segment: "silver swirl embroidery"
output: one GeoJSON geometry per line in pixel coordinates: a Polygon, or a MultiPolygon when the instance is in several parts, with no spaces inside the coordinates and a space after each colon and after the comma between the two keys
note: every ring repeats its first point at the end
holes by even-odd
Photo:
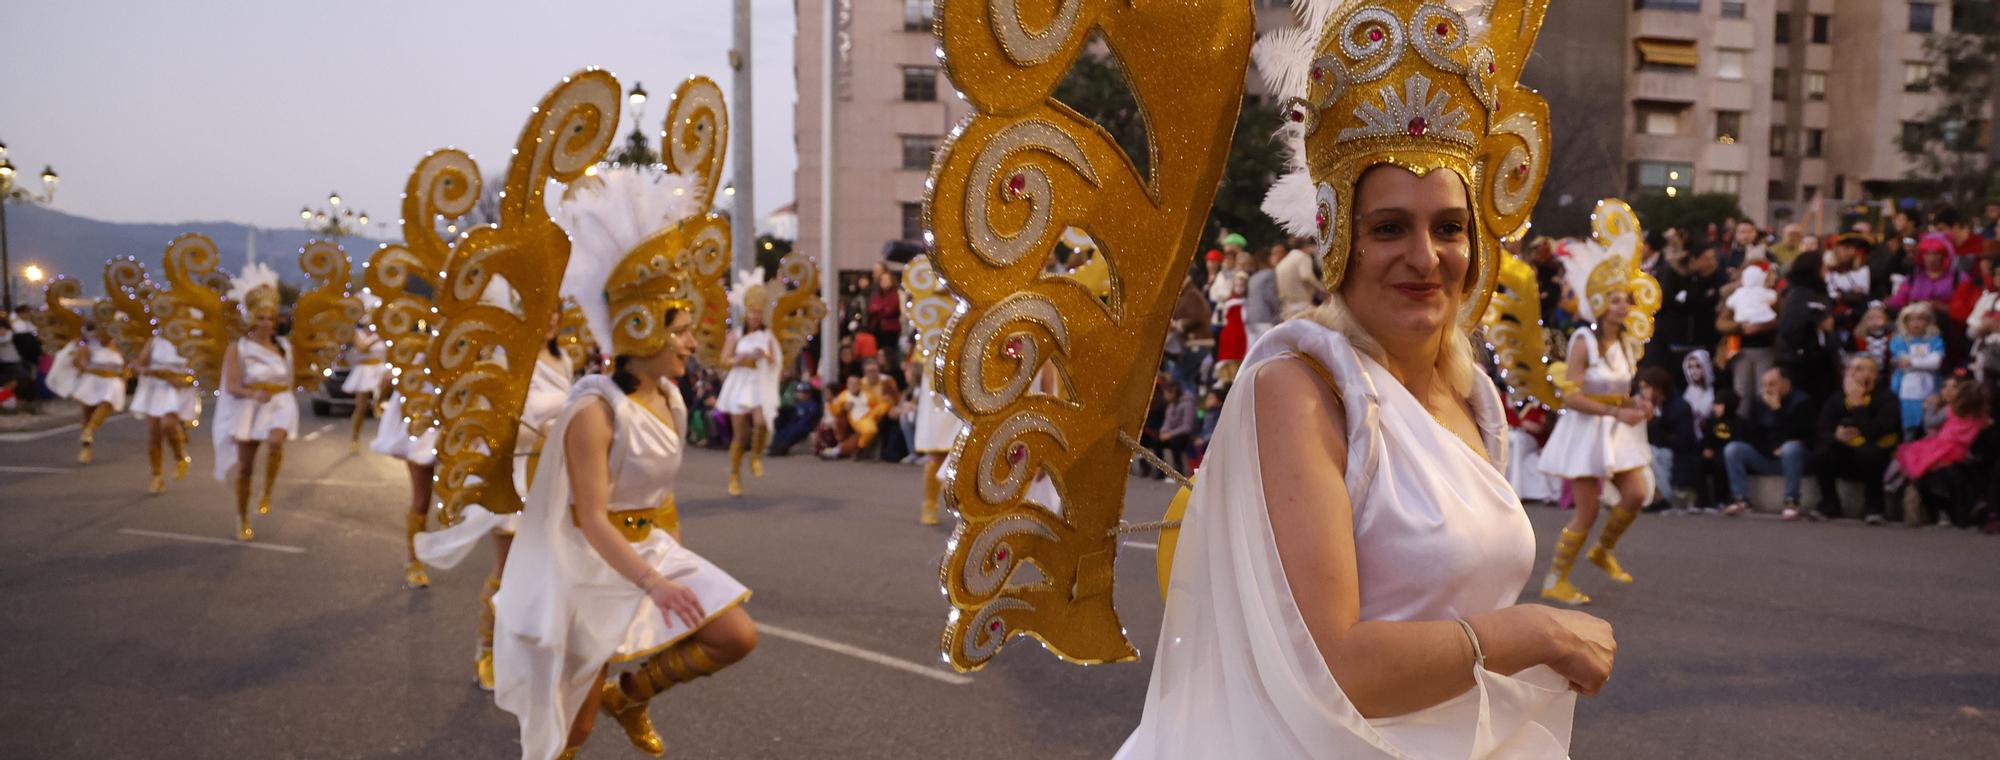
{"type": "Polygon", "coordinates": [[[961,650],[967,662],[983,662],[991,658],[1008,637],[1010,632],[1004,621],[997,617],[1001,613],[1016,610],[1033,611],[1033,605],[1023,600],[1012,598],[1003,598],[992,601],[981,607],[968,626],[967,635],[962,639],[961,650]]]}
{"type": "Polygon", "coordinates": [[[1333,249],[1334,237],[1333,233],[1336,212],[1341,208],[1337,198],[1337,192],[1330,184],[1323,182],[1317,185],[1316,197],[1315,225],[1317,230],[1318,244],[1317,257],[1322,262],[1326,262],[1328,254],[1333,249]]]}
{"type": "Polygon", "coordinates": [[[1337,35],[1341,53],[1355,63],[1369,63],[1366,67],[1354,72],[1341,72],[1351,74],[1341,85],[1350,86],[1372,82],[1386,75],[1405,54],[1407,41],[1398,19],[1391,11],[1377,7],[1369,7],[1356,11],[1345,18],[1337,35]],[[1380,38],[1367,39],[1367,32],[1380,29],[1380,38]],[[1367,30],[1362,27],[1373,24],[1367,30]]]}
{"type": "Polygon", "coordinates": [[[1067,356],[1069,349],[1068,333],[1058,308],[1044,297],[1031,293],[1015,293],[982,314],[968,331],[959,351],[959,376],[961,391],[971,412],[982,415],[995,413],[1014,401],[1026,390],[1042,363],[1040,343],[1030,331],[1017,329],[1004,335],[1005,344],[1000,344],[1002,330],[1012,323],[1025,321],[1043,327],[1055,343],[1059,353],[1067,356]],[[999,350],[1015,363],[1007,381],[996,390],[985,384],[985,364],[992,350],[999,350]]]}
{"type": "Polygon", "coordinates": [[[1030,31],[1020,16],[1019,0],[991,0],[988,7],[989,19],[997,41],[1009,59],[1018,66],[1034,66],[1046,62],[1058,53],[1074,32],[1081,14],[1083,0],[1062,0],[1047,26],[1038,31],[1030,31]]]}
{"type": "Polygon", "coordinates": [[[984,597],[998,590],[1021,562],[1020,549],[1006,541],[1017,536],[1031,536],[1053,542],[1058,538],[1049,528],[1030,518],[1016,515],[992,522],[982,529],[969,547],[961,574],[965,591],[975,597],[984,597]]]}
{"type": "Polygon", "coordinates": [[[1536,190],[1534,176],[1543,165],[1546,138],[1540,125],[1528,113],[1513,113],[1501,120],[1492,130],[1493,134],[1510,134],[1519,137],[1523,144],[1509,147],[1490,183],[1494,207],[1502,216],[1511,216],[1524,209],[1536,190]]]}
{"type": "Polygon", "coordinates": [[[966,230],[974,253],[983,261],[995,267],[1009,267],[1031,253],[1051,228],[1053,213],[1053,186],[1042,166],[1023,164],[1005,179],[1004,201],[1024,201],[1030,204],[1030,215],[1019,230],[1010,235],[993,230],[989,212],[1002,167],[1019,152],[1038,150],[1067,164],[1092,185],[1099,185],[1098,176],[1078,143],[1055,125],[1041,119],[1016,123],[993,137],[983,148],[975,160],[967,186],[964,217],[970,228],[966,230]]]}
{"type": "Polygon", "coordinates": [[[1031,434],[1047,435],[1059,449],[1068,450],[1068,441],[1054,423],[1040,416],[1029,414],[1018,414],[1000,423],[988,437],[986,446],[979,456],[977,488],[981,499],[988,504],[1003,504],[1013,499],[1025,487],[1036,464],[1031,454],[1034,448],[1024,439],[1031,434]],[[1005,477],[997,475],[1003,465],[1007,468],[1005,477]]]}
{"type": "Polygon", "coordinates": [[[1470,39],[1471,25],[1464,16],[1447,6],[1439,5],[1426,5],[1419,8],[1410,20],[1411,45],[1425,60],[1438,69],[1455,74],[1464,75],[1468,69],[1462,64],[1452,60],[1448,56],[1463,49],[1470,39]],[[1433,34],[1432,24],[1439,20],[1450,26],[1444,34],[1433,34]]]}

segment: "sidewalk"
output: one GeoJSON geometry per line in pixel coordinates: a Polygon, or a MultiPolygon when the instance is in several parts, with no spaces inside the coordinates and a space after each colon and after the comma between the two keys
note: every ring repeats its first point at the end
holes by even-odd
{"type": "Polygon", "coordinates": [[[80,410],[75,402],[65,399],[46,399],[41,404],[37,414],[29,414],[18,411],[0,411],[0,433],[32,432],[50,429],[80,422],[80,410]]]}

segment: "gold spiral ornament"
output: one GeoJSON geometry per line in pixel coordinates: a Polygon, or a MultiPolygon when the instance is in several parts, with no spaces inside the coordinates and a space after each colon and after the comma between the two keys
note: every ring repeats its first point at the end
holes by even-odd
{"type": "Polygon", "coordinates": [[[212,240],[198,233],[187,233],[177,237],[166,246],[162,262],[163,286],[155,292],[151,305],[151,312],[161,336],[170,342],[187,361],[200,387],[209,393],[220,392],[223,361],[229,343],[244,332],[236,305],[225,297],[229,287],[230,275],[218,267],[219,253],[212,240]]]}
{"type": "Polygon", "coordinates": [[[111,340],[126,357],[136,358],[155,331],[150,303],[155,287],[147,278],[144,266],[136,258],[128,256],[107,261],[103,272],[108,301],[117,310],[119,317],[111,321],[111,340]]]}
{"type": "Polygon", "coordinates": [[[818,292],[818,265],[814,257],[796,250],[781,258],[776,284],[780,287],[771,311],[770,329],[780,345],[780,362],[792,361],[799,356],[807,340],[816,334],[819,325],[826,318],[827,308],[818,292]]]}
{"type": "Polygon", "coordinates": [[[44,307],[32,313],[31,321],[35,326],[46,353],[53,355],[81,338],[85,321],[85,315],[69,307],[65,301],[80,299],[82,295],[82,287],[79,281],[66,275],[57,275],[49,280],[44,292],[44,307]]]}
{"type": "Polygon", "coordinates": [[[298,262],[308,281],[293,308],[293,324],[290,338],[295,386],[309,389],[320,383],[324,372],[330,368],[341,346],[353,341],[355,325],[365,316],[362,302],[350,292],[350,260],[342,246],[332,241],[314,239],[301,248],[298,262]]]}
{"type": "Polygon", "coordinates": [[[383,246],[370,257],[364,280],[368,291],[382,300],[375,313],[375,331],[385,340],[387,360],[401,404],[408,436],[421,436],[435,425],[436,395],[429,389],[425,353],[441,321],[433,300],[455,239],[447,239],[439,229],[463,217],[476,206],[482,187],[481,173],[472,158],[461,150],[446,148],[431,152],[419,161],[406,183],[402,198],[403,243],[383,246]]]}

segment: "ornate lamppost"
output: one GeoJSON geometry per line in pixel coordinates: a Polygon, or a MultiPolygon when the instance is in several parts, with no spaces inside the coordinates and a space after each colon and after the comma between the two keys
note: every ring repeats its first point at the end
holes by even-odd
{"type": "MultiPolygon", "coordinates": [[[[17,171],[7,156],[7,149],[4,143],[0,143],[0,278],[4,278],[4,287],[0,289],[0,302],[4,302],[4,311],[11,315],[14,308],[12,268],[7,245],[6,206],[10,203],[28,203],[40,205],[52,202],[59,178],[52,167],[46,166],[40,175],[43,189],[39,194],[25,187],[17,186],[14,180],[17,171]]],[[[39,273],[39,268],[30,268],[39,273]]]]}
{"type": "Polygon", "coordinates": [[[365,211],[358,212],[350,207],[343,207],[343,201],[337,192],[331,192],[327,199],[328,207],[321,209],[302,207],[299,213],[304,227],[317,234],[337,239],[344,237],[362,235],[371,220],[365,211]]]}

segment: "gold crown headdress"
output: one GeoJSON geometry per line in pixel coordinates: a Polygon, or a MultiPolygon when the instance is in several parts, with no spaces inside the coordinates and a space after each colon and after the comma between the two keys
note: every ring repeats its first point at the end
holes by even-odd
{"type": "Polygon", "coordinates": [[[80,281],[66,275],[57,275],[49,280],[44,292],[44,308],[32,312],[31,318],[46,353],[53,355],[81,338],[86,320],[85,315],[69,307],[65,301],[79,299],[83,295],[80,281]]]}
{"type": "Polygon", "coordinates": [[[117,344],[121,352],[130,357],[135,357],[156,328],[149,304],[156,286],[147,279],[144,267],[136,258],[128,256],[106,261],[104,272],[104,279],[109,303],[117,310],[120,317],[112,322],[110,339],[117,344]]]}
{"type": "Polygon", "coordinates": [[[436,395],[423,389],[429,375],[424,356],[442,321],[433,302],[453,244],[440,233],[442,225],[470,213],[480,199],[482,184],[477,164],[463,151],[448,148],[432,152],[421,159],[405,183],[400,221],[405,239],[402,243],[380,246],[364,266],[365,291],[383,299],[373,315],[375,329],[387,345],[387,360],[401,403],[407,433],[414,437],[429,431],[435,423],[436,395]]]}
{"type": "Polygon", "coordinates": [[[763,269],[758,267],[746,272],[739,270],[734,284],[729,291],[729,300],[739,319],[747,319],[748,315],[755,313],[764,318],[764,323],[768,328],[770,303],[763,269]]]}
{"type": "Polygon", "coordinates": [[[343,247],[333,241],[313,240],[301,248],[299,259],[300,266],[309,283],[318,283],[302,290],[293,310],[293,323],[290,337],[295,385],[308,388],[330,369],[341,346],[353,340],[355,323],[363,318],[365,312],[361,300],[349,292],[351,263],[343,247]]]}
{"type": "Polygon", "coordinates": [[[251,262],[243,271],[232,278],[226,297],[239,306],[242,320],[246,326],[258,317],[269,316],[275,319],[280,315],[281,299],[278,274],[272,268],[259,262],[251,262]]]}
{"type": "Polygon", "coordinates": [[[664,173],[625,168],[602,170],[591,180],[578,183],[559,212],[575,243],[576,257],[564,291],[577,299],[587,317],[593,337],[607,342],[614,355],[651,355],[663,349],[667,336],[661,318],[668,307],[688,309],[694,317],[701,358],[718,365],[728,329],[728,293],[724,288],[732,231],[728,217],[708,212],[719,184],[727,140],[727,113],[721,91],[713,81],[697,75],[681,84],[668,108],[661,152],[667,168],[664,173]]]}
{"type": "Polygon", "coordinates": [[[1475,245],[1471,289],[1458,316],[1469,329],[1484,312],[1501,256],[1500,238],[1520,228],[1529,216],[1548,169],[1547,103],[1518,80],[1542,24],[1546,0],[1297,0],[1301,27],[1266,35],[1255,51],[1258,67],[1276,94],[1286,98],[1280,135],[1292,152],[1293,171],[1276,181],[1263,208],[1290,233],[1316,238],[1328,289],[1338,291],[1350,261],[1356,183],[1369,168],[1388,163],[1422,176],[1439,169],[1451,171],[1463,182],[1474,213],[1475,245]]]}
{"type": "Polygon", "coordinates": [[[162,337],[172,343],[180,354],[187,359],[198,384],[211,392],[219,391],[221,370],[228,343],[242,333],[242,324],[237,315],[237,307],[226,296],[232,281],[230,274],[218,268],[219,253],[212,240],[198,233],[187,233],[177,237],[166,246],[163,256],[163,285],[154,292],[150,308],[162,337]]]}
{"type": "Polygon", "coordinates": [[[975,114],[951,134],[932,167],[925,212],[935,268],[962,305],[939,349],[936,380],[952,409],[967,423],[951,459],[949,497],[961,519],[939,573],[952,609],[941,642],[948,661],[958,670],[980,669],[1010,639],[1027,634],[1072,662],[1101,663],[1135,658],[1113,605],[1112,582],[1127,468],[1143,424],[1170,317],[1223,172],[1241,105],[1255,21],[1251,4],[1237,0],[1189,0],[1173,3],[995,3],[982,0],[941,0],[936,25],[944,66],[975,114]],[[1075,61],[1099,45],[1118,61],[1144,119],[1147,168],[1138,168],[1109,133],[1052,97],[1075,61]],[[1042,263],[1071,227],[1097,242],[1110,297],[1102,299],[1073,277],[1044,277],[1042,263]],[[1027,489],[1041,475],[1061,495],[1060,509],[1028,500],[1027,489]],[[1033,390],[1045,368],[1061,378],[1055,394],[1033,390]]]}
{"type": "Polygon", "coordinates": [[[587,318],[577,300],[572,297],[564,297],[557,329],[556,342],[569,364],[572,374],[584,371],[592,352],[599,348],[587,325],[587,318]]]}
{"type": "Polygon", "coordinates": [[[615,133],[622,97],[619,82],[605,70],[587,69],[569,76],[544,96],[519,135],[499,199],[497,221],[468,231],[451,251],[434,298],[442,324],[426,352],[426,367],[439,392],[439,430],[436,492],[444,521],[454,522],[465,507],[476,504],[494,513],[514,513],[523,507],[511,473],[521,411],[549,323],[560,308],[559,287],[570,258],[571,240],[549,216],[543,192],[550,181],[574,182],[602,158],[615,133]],[[484,296],[497,280],[511,292],[506,305],[491,304],[484,296]]]}

